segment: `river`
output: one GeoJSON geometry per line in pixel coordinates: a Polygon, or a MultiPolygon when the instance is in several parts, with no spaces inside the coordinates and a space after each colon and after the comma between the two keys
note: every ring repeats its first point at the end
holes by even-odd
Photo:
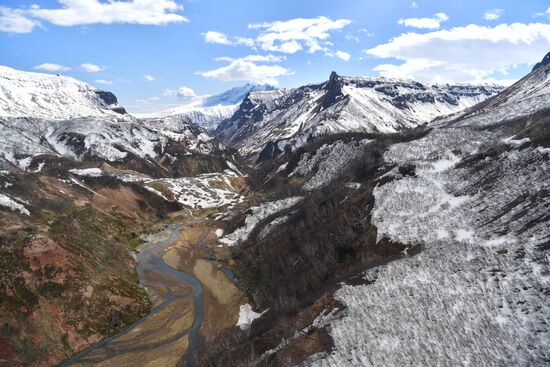
{"type": "Polygon", "coordinates": [[[136,268],[141,284],[157,296],[156,304],[148,315],[114,335],[88,347],[61,364],[59,366],[113,366],[142,365],[161,366],[168,362],[182,366],[186,365],[185,356],[201,342],[200,329],[204,319],[203,286],[194,276],[170,267],[162,259],[165,250],[179,238],[184,226],[180,224],[173,224],[160,233],[147,236],[147,242],[139,248],[136,268]],[[189,325],[191,319],[193,324],[189,325]]]}

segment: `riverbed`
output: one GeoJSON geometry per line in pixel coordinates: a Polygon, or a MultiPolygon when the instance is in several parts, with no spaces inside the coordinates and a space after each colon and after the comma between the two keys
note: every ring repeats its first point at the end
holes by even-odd
{"type": "Polygon", "coordinates": [[[200,343],[200,331],[204,318],[204,293],[203,286],[193,275],[170,266],[163,260],[164,253],[181,237],[184,224],[173,224],[161,232],[146,237],[147,242],[138,248],[136,269],[141,283],[148,291],[154,303],[154,307],[148,315],[113,336],[105,339],[74,355],[73,357],[61,364],[61,366],[155,366],[185,365],[185,354],[200,343]]]}

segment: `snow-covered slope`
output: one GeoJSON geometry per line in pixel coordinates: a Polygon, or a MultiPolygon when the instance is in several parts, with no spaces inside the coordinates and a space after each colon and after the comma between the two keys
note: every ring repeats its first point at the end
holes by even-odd
{"type": "Polygon", "coordinates": [[[217,95],[196,97],[194,101],[185,105],[159,112],[144,114],[137,114],[136,116],[149,118],[170,117],[185,117],[190,121],[210,131],[216,129],[220,122],[231,117],[236,110],[247,95],[252,92],[270,90],[274,90],[274,87],[267,85],[256,85],[247,83],[243,86],[230,89],[217,95]]]}
{"type": "Polygon", "coordinates": [[[67,158],[74,161],[93,160],[101,160],[111,162],[121,162],[135,157],[149,162],[162,160],[166,155],[173,163],[184,156],[195,153],[230,157],[233,152],[201,128],[195,125],[185,118],[173,117],[150,119],[138,119],[124,112],[112,93],[98,90],[83,82],[68,77],[19,71],[6,67],[0,67],[0,167],[11,170],[33,170],[46,160],[48,156],[67,158]]]}
{"type": "Polygon", "coordinates": [[[550,359],[550,319],[548,246],[550,239],[550,136],[548,106],[550,64],[541,64],[527,76],[492,99],[473,108],[449,123],[437,126],[423,138],[393,145],[383,154],[387,165],[415,167],[414,174],[403,176],[394,168],[374,190],[375,201],[372,216],[379,240],[388,239],[396,243],[422,246],[421,252],[364,272],[365,285],[343,285],[334,296],[347,307],[342,318],[331,321],[329,331],[335,343],[333,351],[314,355],[305,366],[445,365],[517,365],[544,366],[550,359]]]}
{"type": "Polygon", "coordinates": [[[239,148],[243,154],[257,153],[265,149],[264,154],[268,156],[274,155],[288,147],[294,148],[302,145],[312,137],[343,132],[379,132],[390,133],[417,126],[430,121],[436,117],[449,114],[471,106],[499,92],[502,88],[495,86],[447,85],[425,85],[415,82],[378,78],[356,77],[341,77],[333,72],[328,82],[287,90],[252,93],[244,100],[239,109],[230,119],[223,122],[216,131],[217,135],[239,148]]]}
{"type": "Polygon", "coordinates": [[[387,238],[398,243],[422,245],[423,249],[419,255],[403,258],[362,274],[370,283],[366,285],[346,285],[336,292],[336,298],[346,306],[345,316],[332,322],[329,330],[335,344],[333,352],[316,356],[306,365],[315,366],[445,365],[545,365],[550,357],[548,346],[550,342],[549,322],[550,304],[547,292],[550,282],[546,249],[550,240],[549,221],[550,217],[548,192],[550,179],[549,161],[550,149],[508,139],[498,156],[482,159],[471,156],[502,142],[507,136],[501,132],[477,131],[469,127],[436,129],[425,138],[408,143],[394,145],[384,156],[388,163],[417,166],[415,176],[404,177],[395,174],[392,181],[376,188],[372,222],[378,229],[378,239],[387,238]]]}
{"type": "Polygon", "coordinates": [[[174,150],[181,150],[188,154],[198,153],[205,154],[222,154],[227,150],[224,145],[198,127],[184,124],[171,131],[163,128],[170,122],[165,119],[155,120],[112,122],[97,118],[84,118],[68,120],[50,120],[23,118],[0,118],[0,134],[3,138],[0,142],[0,167],[7,169],[18,168],[24,170],[30,169],[33,160],[40,161],[40,156],[49,156],[62,157],[77,161],[99,158],[108,162],[123,161],[132,156],[147,160],[155,160],[166,154],[174,154],[174,150]]]}
{"type": "Polygon", "coordinates": [[[201,98],[193,102],[179,107],[154,113],[136,114],[135,115],[141,118],[155,118],[176,117],[183,118],[202,127],[207,130],[214,130],[220,122],[232,116],[240,104],[221,105],[209,106],[207,107],[203,105],[204,99],[201,98]]]}
{"type": "MultiPolygon", "coordinates": [[[[272,236],[267,240],[258,235],[236,245],[236,254],[253,253],[248,264],[263,264],[255,258],[267,259],[257,273],[275,299],[261,304],[260,309],[279,307],[279,290],[301,292],[298,300],[325,294],[310,303],[318,305],[327,297],[336,299],[322,311],[316,306],[313,318],[305,326],[302,322],[308,306],[296,310],[296,322],[283,321],[288,333],[256,354],[245,355],[256,365],[276,361],[292,361],[291,365],[329,367],[352,366],[546,366],[550,360],[550,269],[548,254],[550,250],[550,122],[548,84],[550,62],[543,61],[529,75],[496,96],[444,121],[438,121],[427,128],[411,129],[398,134],[345,134],[323,137],[293,152],[266,161],[258,169],[261,190],[304,197],[290,220],[285,220],[289,212],[278,213],[255,225],[254,235],[268,228],[272,236]],[[326,275],[323,249],[338,243],[352,255],[338,259],[333,272],[326,275]],[[307,350],[326,331],[332,340],[320,346],[304,361],[299,351],[307,350]],[[307,294],[308,279],[323,273],[322,281],[307,294]],[[324,291],[331,280],[337,283],[334,289],[324,291]]],[[[262,338],[271,342],[274,332],[264,332],[269,322],[277,332],[281,324],[265,317],[252,325],[251,344],[262,338]]]]}
{"type": "Polygon", "coordinates": [[[55,120],[95,116],[104,118],[117,119],[122,118],[126,111],[118,103],[116,98],[112,93],[99,90],[84,82],[65,76],[21,71],[5,66],[0,66],[0,117],[31,117],[55,120]]]}
{"type": "Polygon", "coordinates": [[[242,86],[233,88],[217,95],[206,97],[202,106],[209,107],[221,105],[231,105],[240,104],[249,93],[261,91],[266,91],[275,90],[276,88],[272,86],[267,84],[259,85],[248,83],[242,86]]]}
{"type": "Polygon", "coordinates": [[[532,72],[514,84],[498,95],[460,113],[438,120],[440,125],[480,126],[497,124],[532,114],[537,111],[550,109],[550,53],[548,53],[541,62],[534,67],[532,72]]]}

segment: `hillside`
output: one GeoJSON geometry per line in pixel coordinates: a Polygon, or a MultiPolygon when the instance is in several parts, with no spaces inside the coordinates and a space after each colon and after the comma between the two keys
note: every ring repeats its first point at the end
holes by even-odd
{"type": "Polygon", "coordinates": [[[125,110],[118,103],[117,99],[112,93],[96,89],[88,84],[66,76],[21,71],[0,65],[0,117],[32,117],[56,120],[94,116],[101,116],[102,118],[114,120],[124,118],[125,110]]]}
{"type": "MultiPolygon", "coordinates": [[[[233,116],[217,128],[219,136],[240,148],[240,153],[260,156],[254,168],[244,165],[238,151],[183,116],[140,118],[114,112],[99,101],[81,117],[46,119],[39,106],[27,101],[28,116],[2,116],[0,129],[7,138],[0,146],[0,239],[2,288],[0,296],[0,359],[14,365],[109,365],[270,366],[446,365],[459,361],[475,365],[545,365],[550,358],[546,345],[550,344],[547,253],[549,245],[550,64],[544,58],[532,72],[508,88],[463,85],[443,86],[376,78],[344,78],[333,73],[328,82],[287,90],[249,92],[233,116]]],[[[50,106],[59,106],[66,93],[50,93],[50,106]]]]}

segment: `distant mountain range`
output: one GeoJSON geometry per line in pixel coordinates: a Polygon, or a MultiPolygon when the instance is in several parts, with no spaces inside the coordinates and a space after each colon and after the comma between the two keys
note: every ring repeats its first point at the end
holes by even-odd
{"type": "Polygon", "coordinates": [[[254,92],[275,90],[276,88],[267,84],[261,85],[250,84],[248,83],[240,87],[236,87],[216,95],[196,97],[193,101],[184,105],[159,112],[143,114],[137,114],[141,117],[156,118],[169,116],[176,117],[183,117],[187,118],[192,122],[210,131],[215,130],[220,122],[232,116],[232,115],[248,94],[254,92]]]}
{"type": "Polygon", "coordinates": [[[286,149],[294,149],[305,144],[309,140],[322,135],[346,132],[375,132],[392,133],[430,122],[434,118],[450,114],[474,105],[502,91],[503,87],[495,85],[475,85],[459,84],[425,85],[419,82],[369,77],[342,77],[333,72],[327,82],[290,89],[254,92],[248,95],[232,117],[222,122],[215,132],[221,139],[238,148],[243,155],[253,155],[262,152],[264,157],[278,154],[286,149]]]}

